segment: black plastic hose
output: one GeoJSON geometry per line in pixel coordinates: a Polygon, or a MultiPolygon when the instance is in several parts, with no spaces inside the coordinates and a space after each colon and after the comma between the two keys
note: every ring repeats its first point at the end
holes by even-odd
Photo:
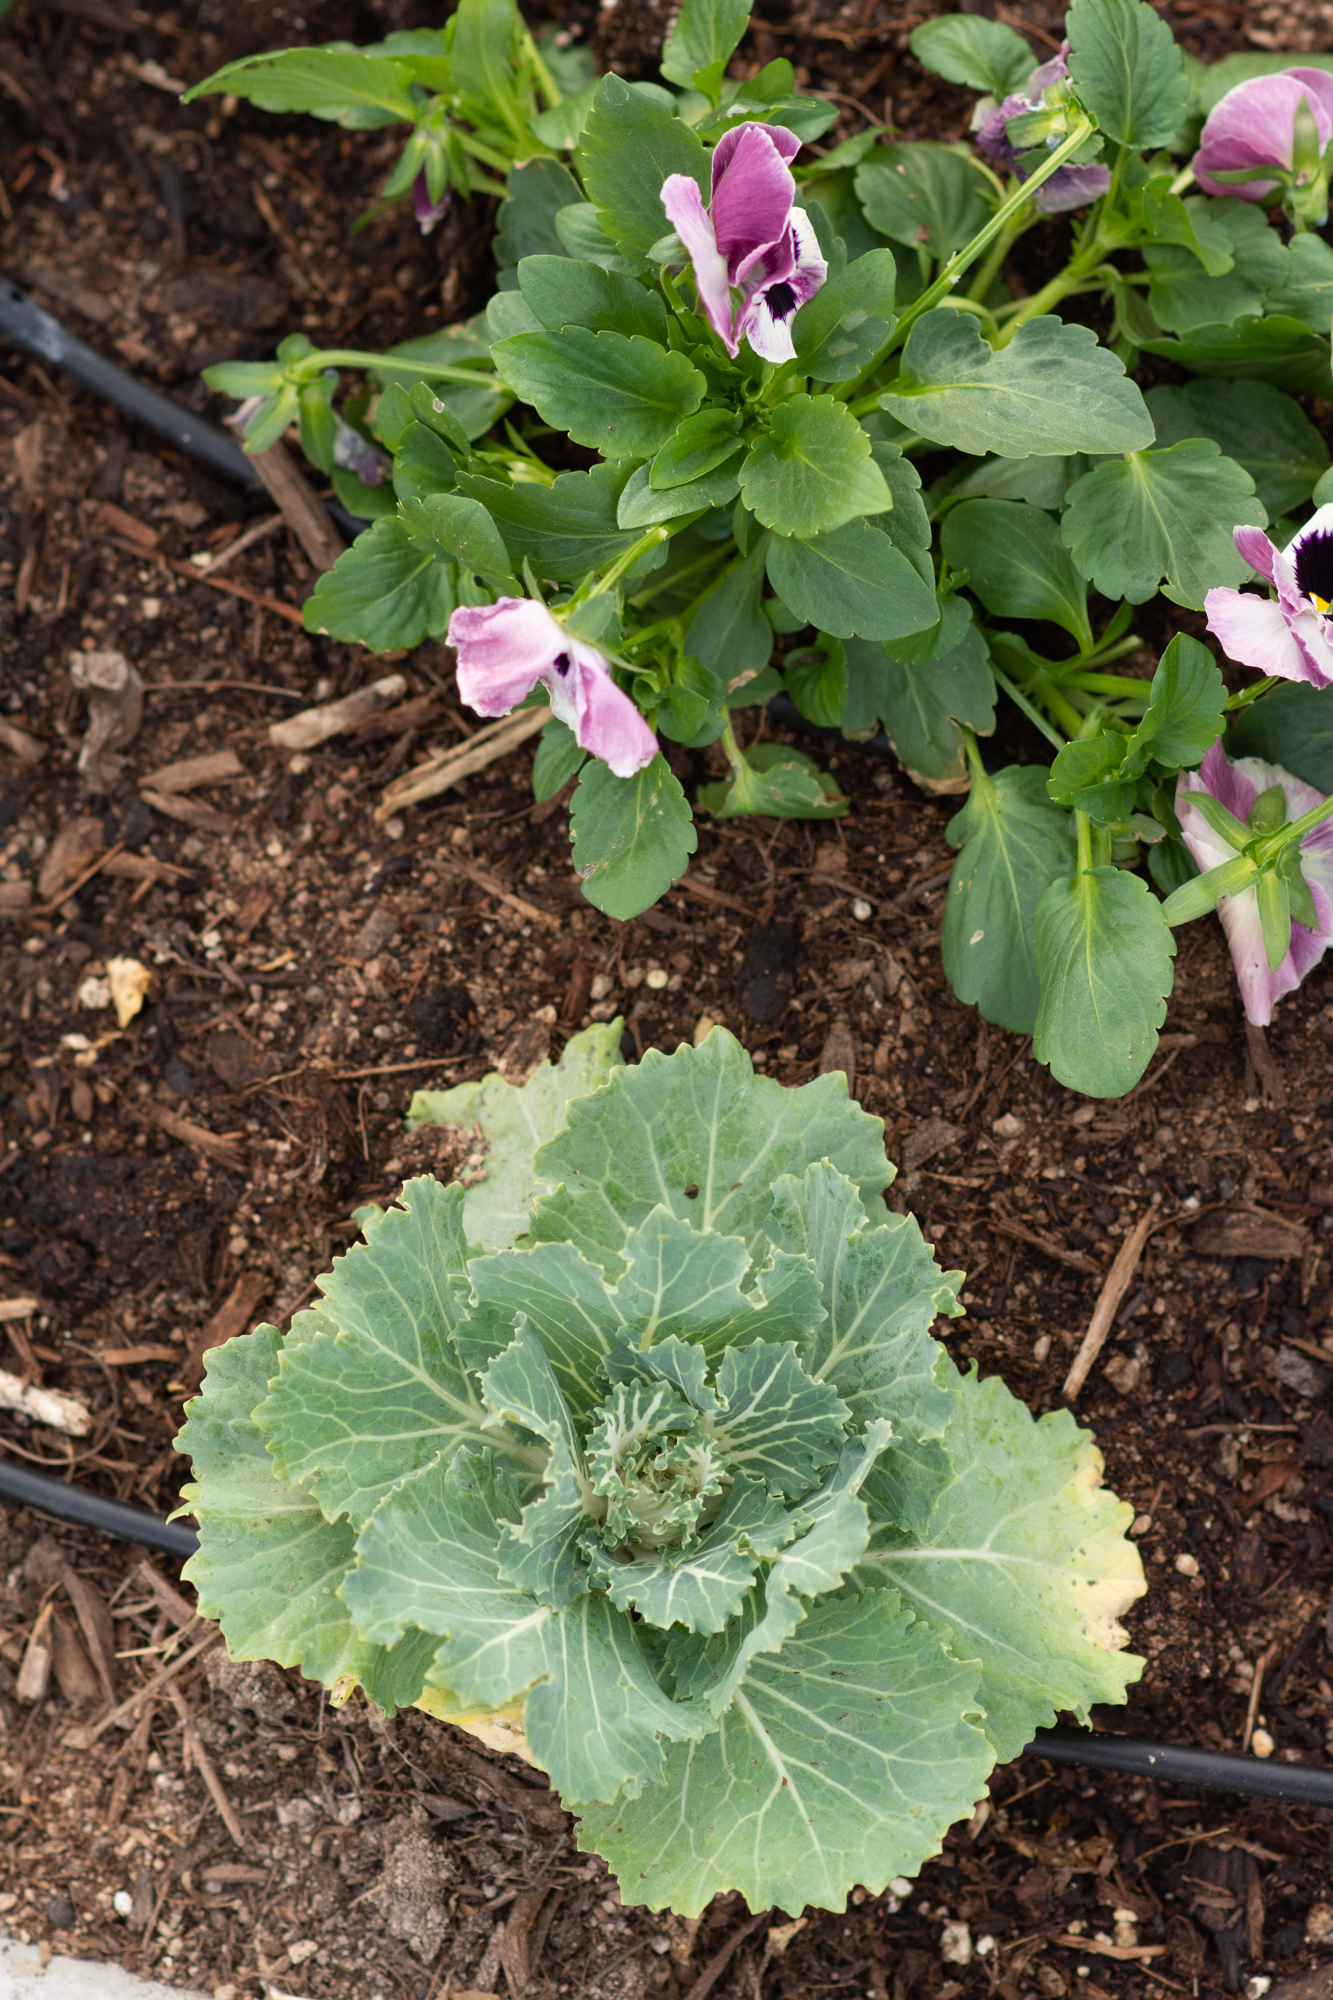
{"type": "MultiPolygon", "coordinates": [[[[18,348],[65,371],[84,386],[199,461],[253,491],[264,486],[252,462],[240,445],[219,427],[185,409],[173,399],[149,387],[78,339],[12,281],[0,278],[0,333],[18,348]]],[[[335,502],[326,504],[328,513],[344,534],[354,537],[369,525],[335,502]]]]}
{"type": "Polygon", "coordinates": [[[1151,1741],[1072,1730],[1040,1730],[1023,1755],[1205,1789],[1211,1789],[1333,1808],[1333,1769],[1261,1759],[1249,1756],[1166,1745],[1151,1741]]]}
{"type": "Polygon", "coordinates": [[[28,1469],[0,1454],[0,1495],[57,1518],[87,1526],[120,1539],[140,1543],[184,1558],[194,1554],[200,1545],[196,1531],[183,1523],[171,1522],[153,1512],[93,1493],[86,1489],[28,1469]]]}
{"type": "Polygon", "coordinates": [[[7,279],[0,280],[0,331],[18,348],[72,375],[80,383],[195,458],[251,489],[262,487],[260,477],[240,446],[221,429],[183,409],[176,401],[147,386],[75,337],[15,284],[7,279]]]}

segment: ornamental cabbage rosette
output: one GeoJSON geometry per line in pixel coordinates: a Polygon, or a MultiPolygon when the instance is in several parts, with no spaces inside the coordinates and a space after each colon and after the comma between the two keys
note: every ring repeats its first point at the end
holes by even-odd
{"type": "Polygon", "coordinates": [[[1065,1411],[1035,1421],[998,1381],[959,1375],[928,1331],[936,1314],[957,1315],[961,1273],[940,1271],[914,1220],[886,1209],[882,1125],[850,1100],[840,1074],[791,1091],[759,1076],[727,1033],[625,1069],[615,1024],[581,1036],[518,1092],[498,1078],[413,1100],[413,1122],[480,1122],[497,1172],[468,1190],[419,1177],[388,1212],[361,1211],[365,1236],[326,1277],[319,1307],[215,1350],[179,1445],[194,1458],[201,1549],[190,1565],[203,1612],[220,1618],[232,1656],[294,1664],[344,1697],[357,1685],[386,1710],[412,1702],[529,1756],[581,1818],[581,1842],[607,1857],[627,1900],[696,1914],[719,1891],[738,1888],[753,1907],[841,1906],[856,1883],[876,1891],[938,1850],[947,1825],[971,1811],[997,1758],[1011,1758],[1055,1712],[1119,1699],[1142,1663],[1124,1653],[1118,1614],[1144,1589],[1140,1560],[1122,1532],[1133,1511],[1100,1489],[1100,1456],[1065,1411]]]}

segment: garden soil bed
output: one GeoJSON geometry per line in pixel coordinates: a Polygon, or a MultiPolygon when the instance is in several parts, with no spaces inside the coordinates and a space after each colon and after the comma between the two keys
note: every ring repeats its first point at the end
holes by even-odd
{"type": "MultiPolygon", "coordinates": [[[[1050,1410],[1116,1249],[1150,1208],[1155,1230],[1077,1411],[1096,1430],[1112,1484],[1131,1504],[1152,1592],[1128,1620],[1147,1672],[1109,1726],[1192,1744],[1240,1748],[1256,1666],[1267,1663],[1256,1719],[1289,1761],[1331,1759],[1333,1001],[1325,970],[1284,1003],[1266,1042],[1248,1040],[1219,930],[1186,929],[1160,1055],[1127,1101],[1083,1103],[950,996],[937,957],[951,802],[923,798],[892,764],[830,744],[853,813],[837,825],[704,821],[686,886],[631,925],[587,907],[568,863],[566,801],[532,807],[527,750],[378,829],[371,815],[386,782],[423,751],[469,734],[443,647],[395,661],[411,707],[295,757],[270,745],[270,724],[389,670],[357,650],[307,636],[271,605],[300,606],[313,574],[286,531],[259,540],[224,571],[246,594],[211,589],[173,567],[267,513],[33,363],[0,352],[0,717],[37,739],[40,762],[0,753],[0,1297],[33,1296],[36,1313],[4,1324],[0,1367],[84,1399],[96,1421],[81,1441],[3,1418],[3,1449],[164,1512],[184,1477],[171,1443],[207,1341],[298,1309],[351,1232],[351,1209],[450,1161],[434,1135],[402,1135],[411,1090],[529,1064],[588,1020],[624,1013],[628,1055],[690,1039],[703,1015],[727,1025],[783,1083],[843,1067],[904,1170],[894,1192],[966,1282],[967,1318],[938,1328],[953,1352],[1050,1410]],[[142,727],[112,791],[90,800],[74,769],[85,717],[71,655],[121,649],[147,681],[142,727]],[[95,999],[112,956],[152,967],[149,1001],[124,1034],[95,999]],[[149,780],[178,760],[228,748],[241,771],[215,788],[174,795],[149,780]]],[[[907,1896],[854,1899],[846,1914],[751,1913],[724,1897],[696,1925],[621,1906],[536,1775],[413,1713],[386,1723],[355,1703],[337,1714],[297,1678],[204,1648],[130,1715],[94,1737],[104,1671],[120,1703],[193,1648],[166,1560],[0,1509],[0,1923],[21,1937],[240,2000],[271,1993],[355,2000],[475,1993],[957,2000],[1205,1994],[1272,1979],[1271,2000],[1333,1997],[1332,1817],[1019,1762],[907,1896]],[[43,1608],[56,1673],[36,1705],[16,1700],[16,1679],[43,1608]]],[[[98,0],[22,0],[1,41],[0,264],[93,343],[196,408],[217,414],[197,371],[302,327],[316,339],[379,346],[468,312],[487,294],[489,214],[463,206],[425,243],[400,209],[348,240],[394,149],[376,136],[177,101],[177,86],[234,55],[293,39],[370,38],[420,18],[405,4],[133,11],[98,0]]],[[[922,75],[904,52],[911,11],[768,0],[749,55],[792,54],[806,83],[838,93],[848,132],[869,116],[949,138],[965,130],[967,97],[922,75]]],[[[1333,8],[1182,1],[1167,13],[1195,51],[1329,45],[1333,8]]],[[[622,69],[647,74],[664,13],[629,0],[562,18],[622,69]]],[[[1059,30],[1053,7],[995,7],[1049,49],[1059,30]]],[[[709,756],[671,752],[691,791],[709,756]]]]}

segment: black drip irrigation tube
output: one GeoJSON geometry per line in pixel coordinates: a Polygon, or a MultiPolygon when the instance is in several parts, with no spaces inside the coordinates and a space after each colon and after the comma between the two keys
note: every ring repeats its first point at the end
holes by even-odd
{"type": "MultiPolygon", "coordinates": [[[[1333,1809],[1333,1770],[1071,1729],[1040,1729],[1021,1755],[1162,1782],[1333,1809]]],[[[21,1468],[0,1455],[0,1494],[55,1517],[181,1556],[193,1555],[200,1546],[196,1530],[145,1510],[97,1495],[81,1487],[21,1468]]]]}
{"type": "MultiPolygon", "coordinates": [[[[74,336],[12,281],[0,277],[0,333],[17,348],[66,372],[82,385],[198,461],[254,492],[264,488],[253,462],[237,442],[217,426],[183,408],[177,401],[146,385],[74,336]]],[[[327,511],[342,531],[354,538],[367,525],[336,502],[326,502],[327,511]]]]}
{"type": "MultiPolygon", "coordinates": [[[[12,282],[0,278],[0,330],[16,347],[68,372],[83,385],[198,460],[253,490],[263,485],[250,459],[226,433],[144,384],[76,338],[12,282]]],[[[1076,1730],[1040,1729],[1022,1755],[1159,1781],[1333,1809],[1333,1770],[1076,1730]]],[[[0,1495],[55,1517],[183,1557],[194,1555],[200,1544],[194,1528],[21,1467],[0,1455],[0,1495]]],[[[788,695],[777,695],[768,706],[777,721],[811,730],[788,695]]],[[[882,731],[858,747],[879,758],[896,757],[888,737],[882,731]]],[[[327,509],[343,530],[356,535],[365,525],[335,503],[327,509]]]]}

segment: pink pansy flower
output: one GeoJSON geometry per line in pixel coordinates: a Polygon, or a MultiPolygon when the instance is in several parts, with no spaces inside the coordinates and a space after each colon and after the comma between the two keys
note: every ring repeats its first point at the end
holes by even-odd
{"type": "MultiPolygon", "coordinates": [[[[1276,1000],[1296,988],[1322,957],[1333,934],[1333,822],[1324,822],[1305,836],[1300,847],[1300,866],[1314,902],[1318,929],[1292,921],[1290,949],[1276,968],[1270,968],[1264,943],[1257,890],[1254,886],[1218,900],[1217,910],[1229,943],[1247,1017],[1259,1027],[1269,1024],[1276,1000]]],[[[1190,793],[1208,792],[1244,825],[1258,797],[1276,784],[1283,789],[1287,820],[1294,820],[1321,803],[1321,794],[1278,766],[1257,758],[1228,759],[1219,743],[1212,746],[1197,772],[1180,774],[1174,804],[1188,849],[1202,872],[1232,860],[1235,851],[1190,802],[1190,793]]]]}
{"type": "Polygon", "coordinates": [[[744,123],[725,133],[713,152],[711,204],[706,212],[694,178],[676,173],[664,180],[660,196],[666,214],[690,255],[700,306],[733,358],[743,337],[757,355],[776,364],[795,358],[790,324],[800,306],[816,294],[828,274],[810,219],[794,205],[795,182],[789,166],[801,143],[793,132],[757,123],[744,123]]]}
{"type": "Polygon", "coordinates": [[[604,761],[617,777],[629,777],[647,766],[657,753],[657,741],[635,703],[615,685],[603,655],[592,646],[572,639],[545,605],[533,600],[502,597],[493,606],[456,608],[451,617],[447,636],[457,655],[457,681],[461,699],[478,714],[491,718],[507,714],[541,682],[548,688],[552,713],[572,730],[580,747],[604,761]]]}
{"type": "Polygon", "coordinates": [[[439,200],[433,202],[430,195],[426,171],[424,167],[418,172],[413,185],[413,200],[414,214],[422,235],[428,235],[435,228],[446,212],[450,203],[450,189],[446,185],[439,200]]]}
{"type": "Polygon", "coordinates": [[[1217,182],[1210,175],[1267,166],[1292,171],[1297,113],[1303,97],[1312,113],[1321,155],[1333,138],[1333,74],[1300,66],[1269,76],[1252,78],[1237,85],[1223,97],[1207,117],[1192,167],[1197,183],[1206,194],[1261,202],[1270,197],[1281,183],[1271,176],[1237,184],[1217,182]]]}
{"type": "Polygon", "coordinates": [[[1258,527],[1240,526],[1233,531],[1237,549],[1250,566],[1276,590],[1276,599],[1265,599],[1230,588],[1215,588],[1206,595],[1207,624],[1230,659],[1272,676],[1306,682],[1321,689],[1333,683],[1333,512],[1333,504],[1322,506],[1280,552],[1258,527]]]}
{"type": "MultiPolygon", "coordinates": [[[[1024,92],[1012,94],[986,112],[986,99],[978,106],[979,120],[976,131],[977,148],[1000,166],[1016,172],[1021,180],[1028,177],[1017,167],[1019,153],[1006,134],[1009,120],[1042,107],[1045,89],[1068,76],[1069,43],[1066,39],[1056,57],[1035,69],[1024,92]]],[[[1072,210],[1099,198],[1109,188],[1110,176],[1106,166],[1095,164],[1084,166],[1063,165],[1039,188],[1033,198],[1036,207],[1046,214],[1072,210]]]]}

